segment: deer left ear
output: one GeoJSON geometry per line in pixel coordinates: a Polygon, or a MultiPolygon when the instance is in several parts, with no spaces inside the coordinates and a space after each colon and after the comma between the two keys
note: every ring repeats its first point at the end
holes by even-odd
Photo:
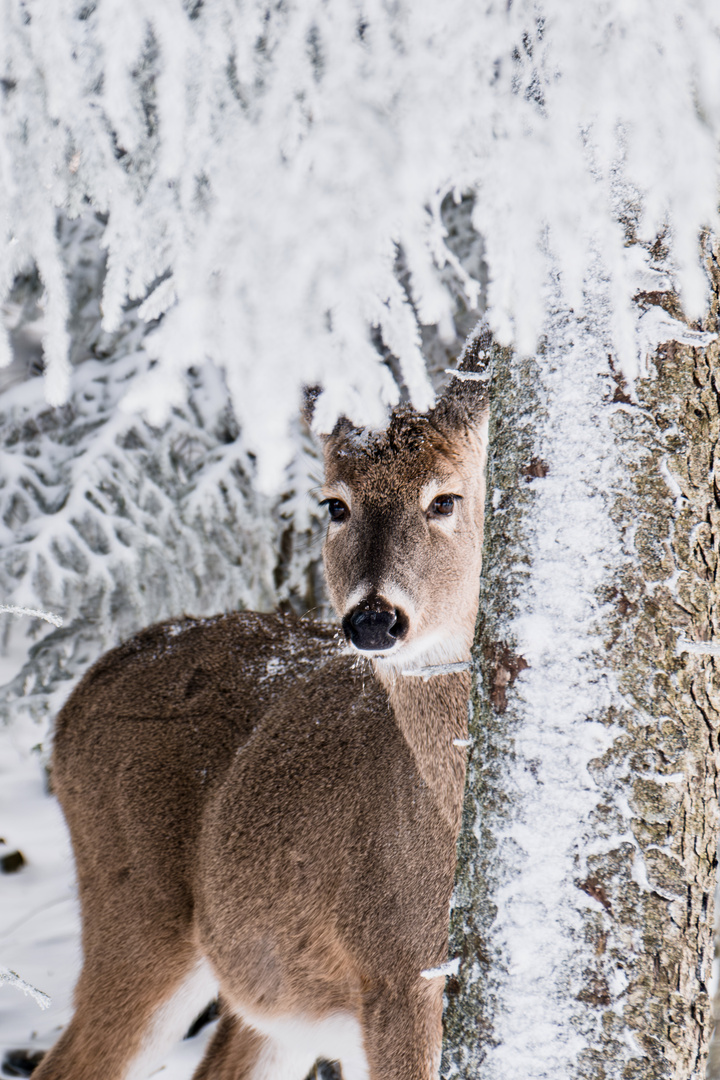
{"type": "MultiPolygon", "coordinates": [[[[316,409],[317,403],[323,392],[322,386],[316,385],[303,388],[303,400],[301,408],[301,417],[312,431],[313,423],[316,418],[316,409]]],[[[327,448],[333,440],[345,438],[351,433],[360,431],[346,417],[342,416],[337,419],[332,430],[328,432],[314,432],[315,438],[319,440],[322,446],[327,448]]]]}

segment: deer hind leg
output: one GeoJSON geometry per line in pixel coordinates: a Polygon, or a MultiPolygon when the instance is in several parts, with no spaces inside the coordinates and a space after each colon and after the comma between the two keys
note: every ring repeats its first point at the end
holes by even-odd
{"type": "Polygon", "coordinates": [[[222,1015],[218,1026],[202,1060],[193,1075],[193,1080],[244,1080],[253,1076],[263,1049],[264,1037],[245,1025],[235,1016],[227,1012],[222,1015]]]}
{"type": "Polygon", "coordinates": [[[224,1015],[201,1063],[193,1076],[193,1080],[305,1080],[315,1061],[315,1056],[302,1053],[282,1042],[260,1033],[244,1024],[242,1020],[232,1015],[224,1015]]]}
{"type": "Polygon", "coordinates": [[[109,1080],[145,1080],[159,1058],[184,1035],[192,1022],[215,995],[217,984],[205,962],[200,961],[195,950],[173,941],[173,952],[152,949],[137,963],[126,959],[87,957],[75,993],[75,1012],[71,1023],[34,1073],[34,1080],[109,1080]]]}
{"type": "Polygon", "coordinates": [[[442,1007],[443,979],[428,980],[420,979],[414,986],[401,988],[384,986],[367,998],[363,1011],[363,1030],[371,1080],[437,1080],[439,1070],[442,1038],[442,1007]]]}

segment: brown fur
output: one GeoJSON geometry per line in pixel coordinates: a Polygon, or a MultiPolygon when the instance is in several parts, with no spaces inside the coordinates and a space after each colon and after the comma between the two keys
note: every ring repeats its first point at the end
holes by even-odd
{"type": "MultiPolygon", "coordinates": [[[[397,649],[368,661],[346,649],[336,628],[280,615],[235,613],[208,620],[185,619],[153,627],[104,657],[85,677],[57,719],[53,780],[72,834],[82,906],[84,962],[73,1021],[36,1072],[39,1080],[122,1080],[164,1004],[203,957],[219,978],[224,1014],[195,1080],[238,1080],[276,1076],[303,1080],[273,1057],[273,1037],[253,1028],[252,1021],[322,1023],[339,1016],[358,1021],[371,1080],[429,1080],[438,1073],[443,980],[419,974],[446,960],[448,917],[467,752],[452,741],[466,736],[469,673],[460,670],[426,679],[402,674],[404,668],[468,660],[476,609],[482,530],[484,446],[476,388],[456,387],[426,419],[406,411],[395,416],[388,432],[370,439],[343,423],[326,441],[327,495],[352,502],[349,521],[330,526],[324,552],[329,588],[340,617],[359,602],[384,610],[405,605],[408,629],[397,649]],[[432,519],[422,501],[432,485],[463,496],[451,519],[432,519]]],[[[345,1080],[368,1074],[348,1061],[345,1080]]]]}

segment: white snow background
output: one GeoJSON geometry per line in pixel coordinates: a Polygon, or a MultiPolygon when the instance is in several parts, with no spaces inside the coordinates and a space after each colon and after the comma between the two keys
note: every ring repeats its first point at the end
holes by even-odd
{"type": "Polygon", "coordinates": [[[155,421],[185,396],[184,371],[210,357],[227,371],[228,386],[246,445],[258,455],[258,481],[271,488],[294,451],[289,430],[302,384],[324,386],[316,423],[326,431],[340,412],[361,424],[380,425],[399,391],[367,333],[372,325],[398,359],[412,402],[422,410],[432,401],[417,325],[433,324],[452,337],[452,310],[442,271],[455,271],[471,305],[479,291],[446,244],[440,207],[446,195],[475,194],[473,224],[485,243],[489,270],[488,321],[498,340],[531,352],[544,324],[543,286],[553,262],[568,306],[580,308],[594,251],[612,280],[614,348],[630,376],[638,369],[631,313],[638,259],[627,245],[627,214],[634,216],[636,237],[650,244],[665,233],[686,314],[698,318],[708,287],[698,257],[698,231],[717,223],[717,133],[720,128],[720,11],[713,0],[595,0],[578,6],[559,0],[384,2],[380,0],[247,0],[159,0],[150,7],[141,0],[3,0],[0,42],[3,105],[0,116],[0,293],[9,287],[16,272],[34,259],[44,284],[47,400],[59,405],[69,394],[67,303],[55,225],[56,207],[76,215],[88,202],[108,216],[103,237],[109,260],[102,301],[104,329],[116,330],[127,297],[142,300],[141,318],[167,315],[148,340],[148,358],[158,361],[128,387],[125,407],[145,409],[155,421]],[[403,288],[395,272],[399,252],[410,277],[403,288]]]}
{"type": "MultiPolygon", "coordinates": [[[[277,553],[288,522],[311,544],[320,527],[306,496],[317,480],[315,458],[295,419],[303,384],[322,383],[316,426],[327,431],[339,413],[376,427],[403,392],[421,410],[434,398],[426,361],[433,334],[452,349],[464,317],[483,308],[497,340],[526,352],[563,320],[548,322],[546,285],[552,272],[563,304],[592,317],[589,282],[601,274],[612,302],[602,324],[630,385],[656,342],[686,335],[685,328],[639,316],[632,299],[638,292],[675,287],[689,320],[702,316],[707,296],[700,233],[717,230],[720,111],[720,10],[714,0],[592,0],[579,6],[565,0],[362,2],[339,0],[236,4],[226,0],[97,0],[0,0],[0,296],[7,297],[0,349],[0,602],[56,611],[64,628],[4,615],[0,752],[0,836],[28,860],[19,873],[0,876],[0,963],[53,998],[47,1012],[9,983],[0,983],[0,1049],[48,1047],[66,1019],[78,961],[77,912],[65,827],[43,784],[50,719],[78,676],[103,648],[165,614],[299,601],[310,557],[296,546],[277,583],[277,553]],[[453,203],[472,206],[464,259],[447,236],[453,203]],[[42,352],[47,407],[31,366],[42,352]]],[[[196,1039],[163,1072],[172,1079],[190,1075],[196,1039]]]]}

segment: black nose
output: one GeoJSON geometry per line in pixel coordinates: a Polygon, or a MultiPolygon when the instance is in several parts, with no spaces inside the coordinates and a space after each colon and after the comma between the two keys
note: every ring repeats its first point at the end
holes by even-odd
{"type": "Polygon", "coordinates": [[[400,624],[397,611],[375,611],[359,608],[343,619],[343,628],[346,636],[356,648],[367,651],[388,650],[396,643],[400,630],[400,624]]]}

